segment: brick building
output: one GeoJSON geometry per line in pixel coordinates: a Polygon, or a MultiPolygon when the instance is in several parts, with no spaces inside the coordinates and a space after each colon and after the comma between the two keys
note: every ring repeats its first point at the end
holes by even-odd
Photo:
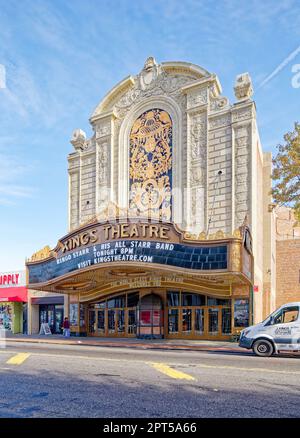
{"type": "Polygon", "coordinates": [[[276,263],[277,267],[276,272],[276,307],[288,302],[300,301],[300,227],[294,216],[293,210],[285,207],[278,207],[275,209],[276,221],[276,263]]]}

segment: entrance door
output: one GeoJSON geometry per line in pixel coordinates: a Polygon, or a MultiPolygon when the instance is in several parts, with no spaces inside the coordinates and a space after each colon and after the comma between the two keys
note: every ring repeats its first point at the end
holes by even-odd
{"type": "Polygon", "coordinates": [[[162,302],[161,298],[157,295],[153,294],[149,294],[141,298],[139,310],[138,315],[138,337],[143,338],[162,338],[164,334],[163,325],[163,321],[162,302]]]}
{"type": "Polygon", "coordinates": [[[55,332],[56,334],[60,334],[62,331],[63,319],[64,313],[63,306],[55,306],[55,328],[54,326],[55,332]]]}
{"type": "Polygon", "coordinates": [[[135,337],[137,333],[137,310],[134,306],[133,308],[90,308],[88,312],[88,334],[91,336],[109,336],[113,337],[117,336],[120,337],[124,336],[135,337]]]}
{"type": "Polygon", "coordinates": [[[94,335],[96,331],[96,313],[94,309],[89,309],[88,316],[88,323],[89,335],[94,335]]]}
{"type": "Polygon", "coordinates": [[[167,336],[171,338],[211,339],[226,339],[226,337],[230,336],[232,323],[231,318],[231,307],[223,306],[199,306],[191,307],[169,307],[166,314],[168,319],[167,328],[168,331],[167,336]]]}
{"type": "Polygon", "coordinates": [[[105,309],[101,309],[97,310],[97,335],[101,336],[105,336],[106,330],[106,313],[105,309]]]}

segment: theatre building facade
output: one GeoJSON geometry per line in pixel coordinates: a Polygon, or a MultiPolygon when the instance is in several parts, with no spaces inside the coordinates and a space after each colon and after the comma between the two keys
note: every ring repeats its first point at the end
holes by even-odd
{"type": "MultiPolygon", "coordinates": [[[[272,226],[272,215],[267,209],[271,164],[270,157],[262,153],[256,122],[255,104],[251,99],[253,89],[248,73],[237,76],[234,88],[236,101],[233,105],[222,95],[218,77],[200,67],[186,62],[164,62],[158,65],[154,58],[148,58],[141,72],[120,82],[104,97],[90,118],[93,134],[89,139],[81,129],[75,130],[71,140],[74,150],[69,156],[69,231],[53,249],[46,247],[27,262],[28,287],[36,298],[40,294],[63,298],[65,316],[69,316],[72,333],[77,335],[157,338],[230,339],[246,326],[261,319],[267,310],[263,300],[265,261],[272,263],[272,246],[264,244],[264,235],[272,226]]],[[[272,307],[273,283],[268,280],[268,307],[272,307]]]]}

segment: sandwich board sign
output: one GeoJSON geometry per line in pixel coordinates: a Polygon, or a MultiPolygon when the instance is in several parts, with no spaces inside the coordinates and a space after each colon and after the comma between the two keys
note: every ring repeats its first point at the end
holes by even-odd
{"type": "Polygon", "coordinates": [[[39,334],[42,335],[42,334],[47,335],[51,335],[52,333],[48,323],[42,323],[41,325],[39,334]]]}

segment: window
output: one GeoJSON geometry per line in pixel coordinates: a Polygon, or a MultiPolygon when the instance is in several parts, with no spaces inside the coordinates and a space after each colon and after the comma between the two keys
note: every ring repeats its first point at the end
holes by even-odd
{"type": "Polygon", "coordinates": [[[118,296],[107,301],[107,307],[110,308],[124,308],[125,306],[125,295],[121,295],[123,296],[118,296]]]}
{"type": "Polygon", "coordinates": [[[197,294],[191,293],[182,293],[182,306],[204,306],[205,304],[205,297],[206,296],[197,294]]]}
{"type": "Polygon", "coordinates": [[[131,308],[132,307],[136,307],[138,305],[139,301],[139,292],[136,292],[128,294],[127,299],[127,307],[131,308]]]}
{"type": "Polygon", "coordinates": [[[299,312],[299,307],[295,306],[291,306],[293,307],[288,307],[283,309],[278,313],[274,316],[273,323],[274,324],[280,324],[293,322],[298,320],[299,312]]]}
{"type": "Polygon", "coordinates": [[[169,309],[168,312],[168,333],[171,334],[178,334],[179,328],[179,313],[178,309],[169,309]]]}
{"type": "Polygon", "coordinates": [[[231,300],[225,299],[221,299],[210,297],[208,297],[207,300],[207,305],[210,306],[226,306],[230,307],[231,305],[231,300]]]}
{"type": "Polygon", "coordinates": [[[171,220],[172,200],[171,194],[172,186],[172,121],[170,115],[165,111],[159,108],[152,108],[139,116],[135,121],[132,127],[130,134],[129,165],[129,183],[130,193],[129,206],[131,211],[139,215],[145,215],[166,221],[171,220]],[[163,191],[158,188],[163,187],[163,191]]]}
{"type": "Polygon", "coordinates": [[[169,291],[167,295],[168,306],[171,307],[176,307],[180,305],[180,293],[178,292],[169,291]]]}

